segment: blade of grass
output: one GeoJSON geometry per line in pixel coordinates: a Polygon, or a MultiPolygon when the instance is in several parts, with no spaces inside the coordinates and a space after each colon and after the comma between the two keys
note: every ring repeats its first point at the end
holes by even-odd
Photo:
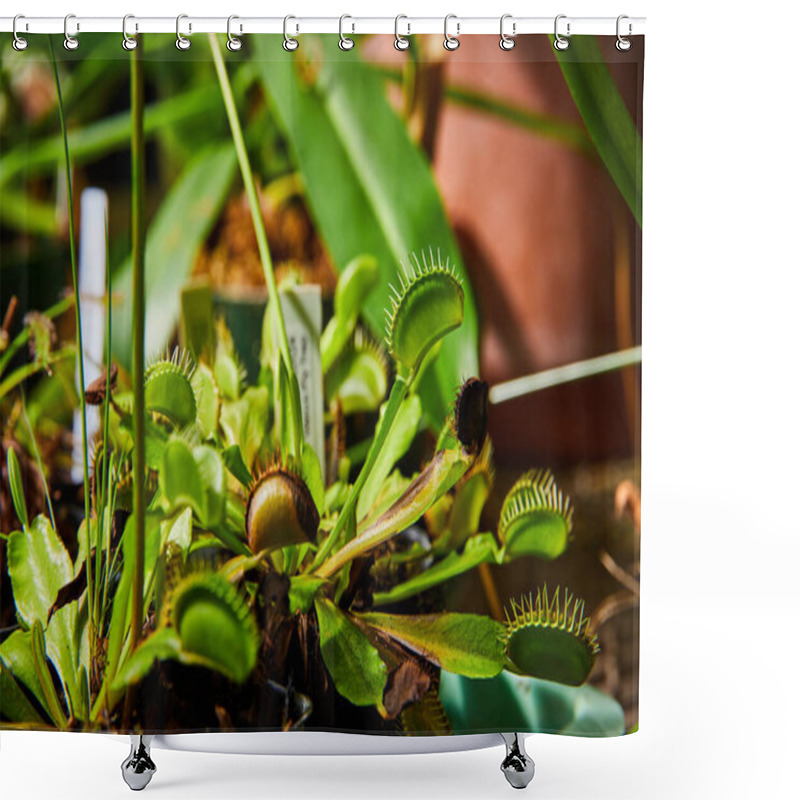
{"type": "Polygon", "coordinates": [[[556,54],[567,84],[588,131],[608,171],[637,221],[641,227],[642,170],[642,139],[632,119],[603,58],[595,36],[575,36],[570,39],[570,47],[556,54]]]}
{"type": "Polygon", "coordinates": [[[143,45],[141,36],[138,45],[130,54],[131,150],[131,177],[132,251],[133,381],[133,419],[134,441],[133,463],[134,473],[133,506],[135,530],[135,543],[131,606],[132,610],[130,630],[132,649],[134,649],[140,637],[144,621],[143,597],[144,583],[145,515],[146,506],[145,479],[147,469],[145,453],[144,370],[145,296],[144,273],[145,235],[144,183],[145,179],[144,150],[144,97],[142,53],[143,45]]]}
{"type": "Polygon", "coordinates": [[[216,35],[208,34],[210,46],[237,155],[254,225],[262,266],[270,297],[276,300],[269,305],[273,312],[273,324],[277,329],[279,346],[287,368],[291,370],[291,359],[281,304],[277,301],[278,293],[272,262],[260,209],[260,204],[251,169],[231,87],[216,35]]]}
{"type": "Polygon", "coordinates": [[[85,396],[85,375],[81,309],[77,270],[77,257],[70,155],[63,100],[52,35],[48,39],[50,49],[52,66],[57,93],[58,109],[63,141],[64,163],[66,175],[71,269],[76,319],[76,327],[80,384],[79,390],[82,442],[82,461],[84,484],[84,504],[87,563],[87,596],[89,600],[89,637],[92,642],[96,631],[93,601],[93,578],[90,560],[87,555],[91,552],[91,530],[88,454],[87,420],[85,396]]]}
{"type": "MultiPolygon", "coordinates": [[[[464,87],[452,84],[445,87],[445,100],[454,104],[491,115],[538,135],[557,141],[590,157],[597,157],[597,152],[595,146],[583,127],[550,115],[535,112],[518,105],[497,99],[492,96],[464,87]]],[[[387,79],[398,84],[402,81],[402,72],[392,68],[381,68],[380,73],[387,79]]]]}
{"type": "MultiPolygon", "coordinates": [[[[74,165],[94,161],[129,143],[131,135],[131,121],[128,111],[118,114],[87,125],[71,132],[71,154],[74,165]]],[[[218,106],[218,100],[205,86],[197,89],[148,106],[146,114],[145,133],[148,137],[160,129],[192,117],[206,114],[218,106]]],[[[30,175],[45,171],[57,163],[61,152],[61,137],[51,137],[29,148],[27,144],[14,148],[0,159],[0,186],[4,186],[12,178],[23,171],[30,175]]]]}

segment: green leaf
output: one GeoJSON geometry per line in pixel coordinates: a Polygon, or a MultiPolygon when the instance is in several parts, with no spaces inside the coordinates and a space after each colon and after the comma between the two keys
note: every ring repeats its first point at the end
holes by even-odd
{"type": "MultiPolygon", "coordinates": [[[[255,42],[263,84],[268,92],[302,178],[310,209],[337,269],[342,272],[354,257],[366,252],[376,257],[384,290],[369,294],[363,311],[374,335],[383,336],[385,307],[389,298],[388,284],[396,278],[398,266],[414,251],[440,250],[463,278],[465,273],[455,238],[449,225],[428,161],[409,137],[406,126],[387,100],[383,78],[372,66],[364,64],[354,52],[340,54],[335,37],[320,37],[317,41],[323,53],[314,84],[308,85],[307,72],[292,54],[275,51],[272,41],[260,39],[255,42]]],[[[442,341],[441,357],[435,360],[420,386],[425,411],[436,430],[445,419],[449,403],[464,374],[477,374],[477,317],[472,291],[464,279],[465,311],[463,326],[442,341]]]]}
{"type": "Polygon", "coordinates": [[[184,561],[189,551],[192,540],[192,509],[189,506],[174,518],[165,520],[161,524],[161,551],[169,543],[178,547],[183,555],[184,561]]]}
{"type": "Polygon", "coordinates": [[[324,508],[325,494],[321,468],[318,456],[313,448],[309,443],[304,442],[302,453],[302,477],[310,493],[319,514],[322,515],[324,508]]]}
{"type": "Polygon", "coordinates": [[[325,374],[341,352],[354,331],[359,315],[370,292],[375,288],[379,276],[377,264],[374,258],[368,255],[359,255],[346,266],[338,279],[334,296],[334,315],[322,334],[320,343],[322,370],[325,374]]]}
{"type": "Polygon", "coordinates": [[[260,386],[247,388],[239,400],[222,403],[220,424],[229,445],[238,444],[245,466],[252,471],[255,459],[261,452],[266,443],[269,430],[269,390],[260,386]]]}
{"type": "Polygon", "coordinates": [[[253,479],[249,470],[243,460],[240,448],[238,444],[234,444],[224,449],[221,454],[223,462],[228,470],[239,482],[243,486],[249,486],[253,479]]]}
{"type": "Polygon", "coordinates": [[[15,449],[9,446],[7,454],[7,461],[8,481],[12,496],[12,500],[17,516],[24,527],[28,526],[29,520],[18,460],[15,449]]]}
{"type": "Polygon", "coordinates": [[[157,660],[178,659],[181,649],[180,638],[173,628],[162,628],[154,633],[141,643],[117,675],[112,685],[113,690],[118,691],[142,681],[152,669],[157,660]]]}
{"type": "Polygon", "coordinates": [[[332,602],[324,598],[318,598],[315,603],[320,632],[320,647],[323,660],[339,694],[357,706],[382,706],[387,674],[386,666],[375,648],[364,633],[332,602]]]}
{"type": "Polygon", "coordinates": [[[0,712],[3,718],[13,723],[43,724],[44,722],[39,714],[30,702],[16,681],[10,669],[0,657],[0,712]]]}
{"type": "Polygon", "coordinates": [[[570,687],[538,679],[516,676],[504,671],[494,678],[477,680],[442,671],[440,681],[440,697],[452,724],[454,733],[465,733],[513,730],[523,732],[568,734],[584,736],[617,736],[625,733],[624,712],[617,701],[592,686],[570,687]]]}
{"type": "Polygon", "coordinates": [[[42,707],[46,709],[47,703],[45,695],[37,675],[31,646],[31,632],[18,629],[12,632],[0,645],[0,658],[5,666],[13,675],[16,681],[21,684],[32,693],[42,707]]]}
{"type": "Polygon", "coordinates": [[[206,527],[213,527],[219,524],[224,516],[226,491],[225,482],[225,468],[218,452],[212,447],[208,445],[201,445],[193,449],[193,456],[198,467],[203,487],[203,511],[201,517],[201,523],[206,527]]]}
{"type": "Polygon", "coordinates": [[[323,579],[310,575],[298,574],[292,577],[290,583],[289,593],[290,613],[294,614],[298,612],[307,613],[310,609],[319,588],[327,582],[323,579]]]}
{"type": "Polygon", "coordinates": [[[73,566],[66,549],[47,518],[40,514],[25,531],[12,533],[7,543],[8,570],[19,620],[26,628],[30,628],[38,621],[47,627],[45,634],[47,651],[57,670],[66,692],[76,689],[76,604],[69,604],[55,612],[48,625],[48,613],[56,598],[59,590],[74,578],[73,566]]]}
{"type": "MultiPolygon", "coordinates": [[[[223,144],[198,154],[186,168],[161,205],[149,228],[146,246],[145,301],[147,320],[145,335],[145,353],[156,353],[165,349],[178,321],[180,310],[180,292],[191,272],[198,251],[217,219],[235,173],[236,162],[233,145],[223,144]]],[[[113,292],[125,300],[115,310],[113,332],[113,349],[115,361],[130,369],[132,352],[131,299],[132,264],[128,260],[116,274],[113,284],[113,292]]]]}
{"type": "Polygon", "coordinates": [[[490,618],[474,614],[451,613],[416,615],[396,615],[372,612],[356,615],[358,620],[374,627],[446,670],[470,677],[480,678],[496,676],[502,669],[505,659],[504,650],[501,638],[504,633],[504,625],[490,618]]]}
{"type": "Polygon", "coordinates": [[[212,371],[203,363],[198,364],[192,377],[192,384],[195,390],[197,409],[197,421],[204,438],[209,438],[216,434],[218,424],[220,403],[219,392],[212,371]]]}
{"type": "MultiPolygon", "coordinates": [[[[368,514],[386,480],[395,464],[407,451],[416,435],[422,412],[420,398],[416,395],[410,395],[404,399],[380,452],[360,494],[357,506],[357,517],[360,521],[368,514]]],[[[385,411],[386,403],[381,410],[381,420],[385,411]]]]}
{"type": "Polygon", "coordinates": [[[452,552],[429,568],[405,582],[394,586],[389,591],[376,593],[373,598],[376,606],[385,605],[403,600],[460,575],[483,563],[499,563],[500,555],[493,534],[484,533],[471,537],[466,543],[462,553],[452,552]]]}
{"type": "Polygon", "coordinates": [[[47,654],[44,634],[41,622],[37,619],[33,625],[30,638],[32,657],[37,676],[45,697],[47,708],[52,719],[58,727],[62,729],[66,728],[67,719],[60,704],[47,662],[47,654]]]}
{"type": "Polygon", "coordinates": [[[356,340],[343,350],[326,375],[325,383],[326,399],[330,405],[334,400],[339,401],[343,415],[376,411],[386,395],[388,383],[388,364],[385,356],[371,338],[360,336],[361,331],[356,331],[356,340]]]}
{"type": "Polygon", "coordinates": [[[594,36],[573,36],[568,49],[557,52],[557,57],[573,98],[594,143],[613,180],[640,226],[642,219],[642,139],[614,82],[594,36]]]}
{"type": "Polygon", "coordinates": [[[199,467],[188,444],[181,439],[175,438],[170,440],[164,450],[159,476],[160,488],[172,509],[177,509],[187,505],[192,508],[199,518],[203,516],[205,503],[203,481],[199,467]]]}

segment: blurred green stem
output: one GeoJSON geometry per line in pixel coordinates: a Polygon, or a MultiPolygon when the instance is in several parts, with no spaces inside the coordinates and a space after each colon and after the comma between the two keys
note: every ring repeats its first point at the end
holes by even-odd
{"type": "Polygon", "coordinates": [[[545,389],[641,363],[642,359],[642,349],[640,345],[632,348],[573,363],[525,376],[495,385],[490,389],[489,399],[492,404],[497,404],[545,389]]]}
{"type": "Polygon", "coordinates": [[[260,204],[231,87],[216,34],[208,34],[210,46],[227,114],[254,225],[263,270],[270,297],[276,301],[269,304],[273,312],[273,326],[277,329],[279,346],[288,370],[292,365],[285,325],[274,274],[272,262],[260,209],[260,204]]]}
{"type": "Polygon", "coordinates": [[[85,395],[85,378],[81,307],[78,281],[72,180],[69,148],[63,100],[52,36],[48,38],[50,48],[52,66],[57,93],[58,109],[62,133],[67,189],[68,216],[71,268],[76,320],[77,355],[79,368],[79,392],[82,440],[82,460],[84,483],[84,504],[87,563],[87,589],[89,617],[89,641],[93,643],[95,635],[95,611],[92,600],[93,590],[93,575],[89,555],[91,551],[91,531],[87,423],[85,395]]]}
{"type": "Polygon", "coordinates": [[[131,651],[135,650],[144,622],[143,598],[145,533],[145,479],[147,468],[145,456],[144,360],[145,308],[145,215],[144,202],[145,182],[143,64],[142,60],[143,42],[140,35],[138,46],[130,52],[131,151],[132,169],[131,176],[132,198],[132,254],[133,374],[133,414],[134,448],[133,458],[134,480],[133,508],[135,528],[135,553],[132,586],[131,651]]]}

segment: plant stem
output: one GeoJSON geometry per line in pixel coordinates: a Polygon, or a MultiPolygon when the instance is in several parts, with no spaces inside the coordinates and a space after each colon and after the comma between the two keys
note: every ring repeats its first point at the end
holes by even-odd
{"type": "Polygon", "coordinates": [[[492,404],[497,404],[545,389],[641,363],[642,359],[642,349],[640,345],[632,348],[569,364],[497,384],[490,389],[489,399],[492,404]]]}
{"type": "Polygon", "coordinates": [[[144,621],[143,599],[145,532],[145,477],[147,468],[145,458],[144,360],[145,306],[144,258],[145,252],[144,183],[145,179],[143,119],[144,115],[143,66],[142,62],[143,40],[139,36],[139,45],[130,52],[130,71],[132,190],[132,255],[133,275],[132,279],[133,347],[133,422],[134,442],[133,463],[134,477],[133,500],[135,547],[132,587],[131,646],[133,651],[140,637],[144,621]]]}
{"type": "Polygon", "coordinates": [[[69,148],[62,93],[53,44],[53,39],[51,35],[48,39],[50,48],[52,65],[57,92],[58,110],[62,133],[67,187],[68,217],[71,267],[75,309],[80,387],[79,392],[82,438],[82,454],[84,485],[84,508],[86,532],[87,590],[89,617],[89,641],[94,642],[95,626],[95,618],[93,602],[93,579],[90,556],[91,550],[91,531],[87,423],[85,395],[85,379],[81,308],[78,282],[72,183],[69,148]]]}
{"type": "Polygon", "coordinates": [[[273,311],[273,325],[277,327],[279,346],[287,367],[291,369],[291,360],[287,336],[270,253],[260,209],[260,204],[253,177],[231,87],[216,34],[208,34],[211,49],[238,159],[241,173],[249,204],[265,278],[270,296],[275,302],[269,304],[273,311]]]}
{"type": "Polygon", "coordinates": [[[394,382],[386,408],[379,425],[363,466],[354,485],[351,490],[332,531],[317,554],[311,567],[312,571],[324,563],[337,541],[348,520],[350,515],[354,510],[361,491],[376,461],[404,399],[407,393],[408,385],[404,379],[398,376],[394,382]]]}

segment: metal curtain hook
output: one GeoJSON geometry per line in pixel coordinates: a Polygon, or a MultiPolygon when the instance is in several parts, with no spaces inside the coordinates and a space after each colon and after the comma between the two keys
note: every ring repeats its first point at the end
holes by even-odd
{"type": "MultiPolygon", "coordinates": [[[[569,44],[569,39],[560,35],[558,29],[560,19],[567,19],[567,15],[560,14],[555,17],[554,30],[554,48],[560,51],[568,50],[569,44]]],[[[566,27],[566,32],[568,38],[571,35],[570,30],[570,23],[568,20],[566,27]]]]}
{"type": "MultiPolygon", "coordinates": [[[[399,34],[399,21],[402,19],[408,19],[406,15],[400,14],[395,19],[395,38],[394,47],[399,51],[406,51],[410,46],[410,40],[407,38],[399,34]]],[[[410,24],[407,22],[407,34],[410,34],[410,24]]]]}
{"type": "MultiPolygon", "coordinates": [[[[28,40],[19,36],[17,32],[17,28],[18,20],[25,19],[24,15],[19,14],[14,16],[12,25],[13,39],[12,47],[17,51],[24,51],[28,46],[28,40]]],[[[27,22],[26,24],[26,31],[27,29],[27,22]]]]}
{"type": "Polygon", "coordinates": [[[453,14],[448,14],[444,20],[444,36],[443,47],[449,51],[454,51],[460,46],[460,42],[457,36],[460,32],[460,23],[456,21],[456,37],[451,36],[448,32],[448,24],[450,19],[457,19],[457,15],[453,14]]]}
{"type": "MultiPolygon", "coordinates": [[[[626,38],[621,35],[621,24],[622,20],[627,20],[630,18],[626,15],[621,15],[617,18],[616,29],[617,40],[616,43],[616,47],[620,52],[625,52],[631,49],[632,43],[630,39],[626,38]]],[[[630,22],[628,22],[628,35],[631,35],[632,31],[632,26],[630,22]]]]}
{"type": "MultiPolygon", "coordinates": [[[[353,39],[348,37],[344,36],[343,29],[344,19],[352,19],[351,15],[345,14],[340,17],[339,24],[339,46],[341,50],[346,51],[353,49],[355,43],[353,39]]],[[[354,24],[353,29],[354,31],[354,24]]]]}
{"type": "Polygon", "coordinates": [[[499,45],[502,50],[507,51],[512,50],[515,46],[516,42],[512,37],[516,35],[516,23],[512,21],[512,32],[511,36],[504,33],[504,24],[506,19],[512,19],[512,14],[503,14],[500,20],[500,40],[499,45]]]}
{"type": "MultiPolygon", "coordinates": [[[[126,14],[123,18],[122,27],[122,31],[123,37],[122,46],[125,50],[130,51],[134,50],[138,44],[138,40],[128,35],[127,30],[127,23],[129,19],[135,19],[134,15],[130,14],[126,14]]],[[[138,24],[135,27],[138,33],[138,24]]]]}
{"type": "MultiPolygon", "coordinates": [[[[242,47],[242,40],[232,35],[231,24],[233,20],[239,19],[239,17],[235,15],[228,16],[227,27],[227,34],[228,40],[226,45],[228,50],[232,52],[239,51],[242,47]]],[[[242,30],[242,26],[240,24],[240,34],[242,30]]]]}
{"type": "Polygon", "coordinates": [[[297,18],[291,15],[288,15],[284,18],[283,31],[284,38],[283,47],[287,52],[292,52],[298,49],[299,45],[299,41],[296,39],[289,36],[287,28],[289,20],[294,20],[297,18]]]}
{"type": "MultiPolygon", "coordinates": [[[[176,48],[183,51],[188,50],[191,46],[191,42],[190,39],[182,35],[181,30],[181,20],[189,18],[187,14],[179,14],[176,19],[176,48]]],[[[189,31],[191,34],[191,23],[189,23],[189,31]]]]}
{"type": "MultiPolygon", "coordinates": [[[[68,30],[69,20],[77,18],[75,14],[67,14],[64,19],[64,48],[71,51],[75,50],[79,47],[79,43],[78,39],[70,35],[68,30]]],[[[76,32],[80,31],[79,23],[76,23],[76,32]]]]}

